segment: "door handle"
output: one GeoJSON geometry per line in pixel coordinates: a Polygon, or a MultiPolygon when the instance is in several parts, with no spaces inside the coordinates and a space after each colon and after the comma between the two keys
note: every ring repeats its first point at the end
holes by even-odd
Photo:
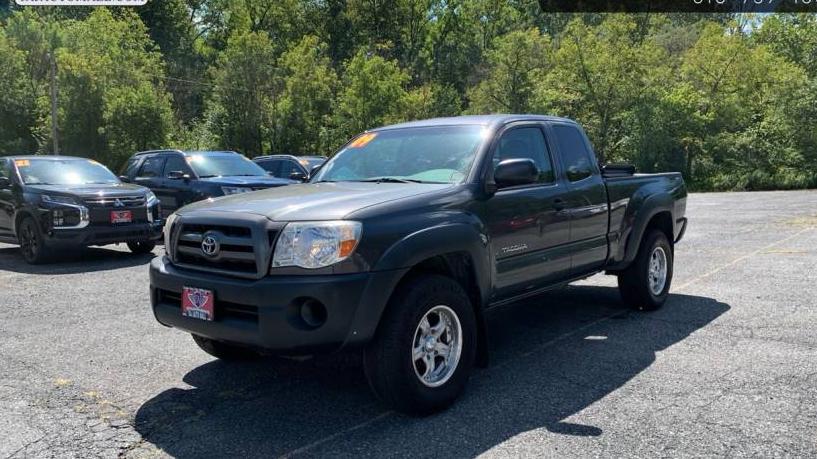
{"type": "Polygon", "coordinates": [[[553,208],[558,212],[564,210],[566,206],[566,202],[562,199],[560,198],[556,198],[553,202],[553,208]]]}

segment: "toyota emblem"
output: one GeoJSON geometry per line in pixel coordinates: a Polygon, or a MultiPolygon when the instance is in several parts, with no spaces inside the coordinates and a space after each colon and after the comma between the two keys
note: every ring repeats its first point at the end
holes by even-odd
{"type": "Polygon", "coordinates": [[[213,234],[204,234],[201,244],[201,249],[204,255],[211,257],[215,257],[219,254],[220,248],[220,244],[218,238],[213,234]]]}

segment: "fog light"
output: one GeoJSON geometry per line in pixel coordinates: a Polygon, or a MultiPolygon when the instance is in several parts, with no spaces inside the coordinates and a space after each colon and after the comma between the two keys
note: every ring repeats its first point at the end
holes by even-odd
{"type": "Polygon", "coordinates": [[[317,328],[325,323],[327,316],[327,311],[323,304],[313,299],[308,299],[301,304],[300,313],[301,318],[306,325],[311,328],[317,328]]]}

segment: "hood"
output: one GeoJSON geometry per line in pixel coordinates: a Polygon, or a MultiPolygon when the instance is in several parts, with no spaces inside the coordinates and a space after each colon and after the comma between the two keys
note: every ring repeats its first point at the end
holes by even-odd
{"type": "Polygon", "coordinates": [[[422,184],[338,182],[332,183],[299,184],[218,198],[212,198],[186,206],[179,213],[185,215],[195,212],[204,212],[209,211],[249,213],[263,215],[272,220],[282,221],[329,220],[340,219],[353,212],[374,205],[433,192],[453,187],[448,184],[422,184]]]}
{"type": "Polygon", "coordinates": [[[76,185],[27,185],[26,188],[31,191],[39,192],[45,194],[54,193],[52,194],[68,195],[82,198],[127,196],[140,195],[144,195],[147,189],[138,185],[126,183],[117,183],[113,184],[98,184],[76,185]]]}
{"type": "Polygon", "coordinates": [[[253,186],[261,187],[266,186],[271,187],[287,185],[295,183],[301,183],[291,180],[278,178],[270,176],[220,176],[218,177],[211,177],[198,179],[202,182],[211,183],[216,185],[233,186],[253,186]]]}

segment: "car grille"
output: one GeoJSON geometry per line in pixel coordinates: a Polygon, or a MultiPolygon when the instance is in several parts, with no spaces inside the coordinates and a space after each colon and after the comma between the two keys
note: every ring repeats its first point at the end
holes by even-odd
{"type": "Polygon", "coordinates": [[[127,209],[135,207],[143,207],[145,204],[145,196],[121,196],[118,197],[93,198],[83,200],[89,208],[96,208],[127,209]]]}
{"type": "Polygon", "coordinates": [[[174,264],[187,268],[248,278],[260,278],[267,274],[271,253],[271,244],[277,232],[268,229],[263,223],[251,222],[244,224],[227,225],[185,221],[180,221],[173,225],[170,252],[174,264]],[[214,255],[206,255],[202,248],[202,242],[207,235],[213,235],[218,241],[220,250],[214,255]]]}

